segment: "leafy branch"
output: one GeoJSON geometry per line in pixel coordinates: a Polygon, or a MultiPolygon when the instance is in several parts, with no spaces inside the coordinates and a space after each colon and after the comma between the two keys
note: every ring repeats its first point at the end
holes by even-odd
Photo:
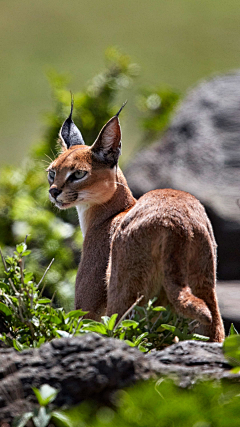
{"type": "Polygon", "coordinates": [[[171,311],[169,307],[155,306],[156,299],[151,300],[144,306],[138,306],[144,296],[138,297],[136,301],[119,320],[117,312],[111,316],[103,316],[100,322],[85,318],[87,311],[75,310],[66,313],[62,307],[55,307],[53,303],[54,295],[49,299],[43,295],[45,286],[43,282],[54,260],[52,260],[38,283],[35,282],[33,273],[28,271],[24,267],[24,259],[32,253],[27,248],[26,241],[17,246],[12,257],[4,258],[1,251],[1,255],[4,267],[4,278],[0,280],[0,319],[4,326],[0,339],[6,344],[12,346],[19,351],[29,347],[38,347],[42,344],[55,338],[66,337],[93,332],[106,336],[123,340],[130,346],[136,347],[145,353],[154,347],[158,349],[171,344],[176,340],[195,339],[206,339],[208,338],[193,333],[194,323],[179,317],[171,311]]]}

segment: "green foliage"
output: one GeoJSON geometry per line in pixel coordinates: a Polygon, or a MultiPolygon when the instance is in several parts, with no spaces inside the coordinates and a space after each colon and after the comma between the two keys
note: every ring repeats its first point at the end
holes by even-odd
{"type": "Polygon", "coordinates": [[[233,323],[231,323],[231,326],[229,332],[229,336],[234,335],[238,335],[238,332],[235,327],[233,323]]]}
{"type": "Polygon", "coordinates": [[[5,277],[0,280],[0,321],[2,324],[2,332],[0,336],[5,343],[20,351],[29,347],[38,347],[45,342],[57,337],[73,335],[79,331],[84,321],[81,322],[82,316],[88,313],[80,310],[70,312],[66,314],[63,308],[59,308],[53,307],[53,300],[42,296],[44,287],[42,287],[43,277],[37,284],[34,280],[33,273],[26,270],[24,266],[25,258],[29,255],[31,251],[27,250],[26,242],[16,246],[13,256],[8,256],[3,262],[5,269],[5,277]]]}
{"type": "MultiPolygon", "coordinates": [[[[196,386],[191,390],[182,390],[175,386],[172,382],[161,380],[155,384],[153,383],[146,383],[128,390],[118,393],[117,412],[108,408],[102,408],[98,409],[95,416],[91,411],[91,409],[84,414],[88,421],[86,424],[98,427],[106,425],[118,427],[122,426],[131,427],[137,426],[156,427],[156,426],[167,427],[173,426],[180,427],[186,427],[229,426],[237,426],[239,422],[239,387],[224,386],[214,383],[202,383],[196,386]]],[[[85,421],[83,415],[84,411],[80,409],[78,415],[85,421]]],[[[77,426],[76,419],[72,426],[77,426]]]]}
{"type": "Polygon", "coordinates": [[[234,373],[238,373],[240,370],[240,336],[237,331],[233,324],[231,324],[229,335],[225,340],[223,345],[223,349],[224,355],[231,365],[234,367],[231,372],[234,373]]]}
{"type": "MultiPolygon", "coordinates": [[[[110,407],[100,406],[93,402],[84,402],[76,407],[67,409],[63,411],[59,410],[48,411],[42,407],[40,409],[44,410],[45,419],[49,418],[55,427],[80,427],[89,426],[94,427],[109,426],[120,427],[124,426],[129,427],[154,427],[158,426],[165,427],[235,427],[239,426],[239,419],[240,389],[239,384],[232,385],[218,382],[202,382],[189,389],[182,389],[174,385],[172,381],[161,379],[155,383],[154,381],[138,384],[125,390],[118,391],[113,398],[114,405],[110,407]]],[[[14,424],[18,427],[24,427],[24,416],[29,416],[34,413],[29,413],[22,416],[23,424],[14,424]]],[[[33,424],[37,427],[40,424],[33,424]]],[[[42,427],[48,424],[41,424],[42,427]]]]}
{"type": "MultiPolygon", "coordinates": [[[[57,389],[54,388],[47,384],[43,384],[40,389],[34,388],[33,389],[40,407],[39,409],[35,408],[33,412],[28,412],[19,417],[14,420],[14,427],[22,427],[26,426],[29,420],[32,420],[34,427],[48,427],[49,423],[53,416],[55,420],[59,419],[60,420],[65,420],[66,422],[67,417],[63,414],[58,417],[58,413],[50,410],[47,406],[53,401],[54,401],[58,393],[57,389]]],[[[69,425],[65,424],[66,427],[69,425]]]]}
{"type": "Polygon", "coordinates": [[[166,127],[169,122],[171,113],[176,106],[178,102],[180,97],[178,93],[171,88],[166,86],[162,87],[150,88],[145,88],[140,90],[141,94],[137,98],[137,106],[140,112],[141,112],[140,125],[144,132],[142,138],[142,145],[145,145],[157,139],[162,132],[166,127]]]}
{"type": "Polygon", "coordinates": [[[125,340],[127,344],[140,350],[146,352],[153,348],[161,348],[172,343],[176,337],[181,340],[188,339],[208,339],[191,332],[195,322],[189,323],[186,319],[182,319],[173,314],[170,309],[154,306],[154,300],[150,300],[145,307],[136,306],[140,299],[118,320],[118,314],[114,314],[110,317],[104,315],[101,322],[83,318],[88,313],[81,310],[74,310],[66,313],[63,308],[53,307],[53,300],[42,296],[44,289],[43,281],[51,266],[50,265],[38,283],[35,282],[33,273],[25,268],[25,260],[31,254],[25,242],[17,245],[13,255],[2,259],[5,271],[4,278],[0,280],[0,320],[2,332],[0,338],[7,344],[20,351],[29,347],[37,347],[46,342],[58,337],[68,337],[78,334],[93,332],[109,337],[125,340]],[[125,318],[133,312],[132,319],[125,318]]]}
{"type": "Polygon", "coordinates": [[[50,403],[56,398],[57,394],[58,393],[56,389],[46,384],[44,384],[39,388],[41,389],[33,388],[33,390],[37,398],[39,405],[44,406],[44,407],[48,405],[50,403]]]}

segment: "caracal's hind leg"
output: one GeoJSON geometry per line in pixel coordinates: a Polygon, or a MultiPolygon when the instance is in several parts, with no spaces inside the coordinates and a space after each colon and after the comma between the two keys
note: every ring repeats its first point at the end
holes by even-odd
{"type": "Polygon", "coordinates": [[[209,336],[211,341],[220,342],[224,341],[225,334],[222,320],[219,309],[216,291],[216,253],[215,240],[211,234],[205,236],[205,239],[195,234],[195,252],[194,257],[195,261],[193,265],[190,259],[189,274],[189,283],[191,284],[192,292],[198,297],[205,301],[211,313],[212,321],[210,325],[200,324],[199,328],[195,331],[203,335],[209,336]]]}
{"type": "Polygon", "coordinates": [[[214,253],[211,253],[211,247],[206,251],[202,244],[199,246],[194,245],[192,241],[185,238],[180,238],[172,233],[171,237],[168,239],[166,247],[164,251],[164,287],[168,298],[177,312],[182,315],[199,321],[200,326],[198,332],[208,336],[211,341],[221,342],[224,338],[224,332],[221,318],[218,307],[215,289],[215,268],[214,253]]]}
{"type": "Polygon", "coordinates": [[[196,292],[201,296],[202,294],[210,311],[212,316],[212,321],[210,325],[200,324],[195,332],[209,337],[210,341],[217,342],[223,342],[225,335],[224,328],[223,324],[218,305],[217,297],[215,288],[213,288],[211,283],[205,278],[202,283],[198,282],[199,288],[199,292],[196,292]]]}
{"type": "Polygon", "coordinates": [[[163,284],[168,298],[176,312],[184,317],[198,320],[202,324],[207,325],[211,325],[212,321],[212,316],[210,311],[203,298],[196,297],[193,293],[189,284],[189,279],[188,275],[189,271],[189,261],[191,246],[191,240],[186,236],[180,236],[172,231],[168,230],[168,235],[163,250],[163,263],[164,279],[163,284]]]}

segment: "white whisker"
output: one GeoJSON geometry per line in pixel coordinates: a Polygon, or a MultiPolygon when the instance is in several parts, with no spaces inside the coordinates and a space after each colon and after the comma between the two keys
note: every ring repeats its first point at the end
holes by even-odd
{"type": "Polygon", "coordinates": [[[117,182],[113,181],[111,181],[119,185],[121,185],[128,189],[129,188],[125,185],[116,181],[117,182]]]}
{"type": "Polygon", "coordinates": [[[55,155],[53,151],[51,147],[51,151],[54,159],[56,159],[56,153],[55,155]]]}
{"type": "Polygon", "coordinates": [[[52,160],[51,157],[46,154],[44,154],[46,157],[50,159],[51,163],[53,162],[53,158],[52,160]]]}

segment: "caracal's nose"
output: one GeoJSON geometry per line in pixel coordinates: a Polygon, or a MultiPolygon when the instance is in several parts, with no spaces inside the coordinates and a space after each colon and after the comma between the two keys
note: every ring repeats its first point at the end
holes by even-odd
{"type": "Polygon", "coordinates": [[[62,190],[58,190],[58,189],[54,187],[55,188],[51,188],[49,189],[49,193],[50,193],[52,197],[56,199],[57,198],[60,193],[61,195],[62,190]]]}

